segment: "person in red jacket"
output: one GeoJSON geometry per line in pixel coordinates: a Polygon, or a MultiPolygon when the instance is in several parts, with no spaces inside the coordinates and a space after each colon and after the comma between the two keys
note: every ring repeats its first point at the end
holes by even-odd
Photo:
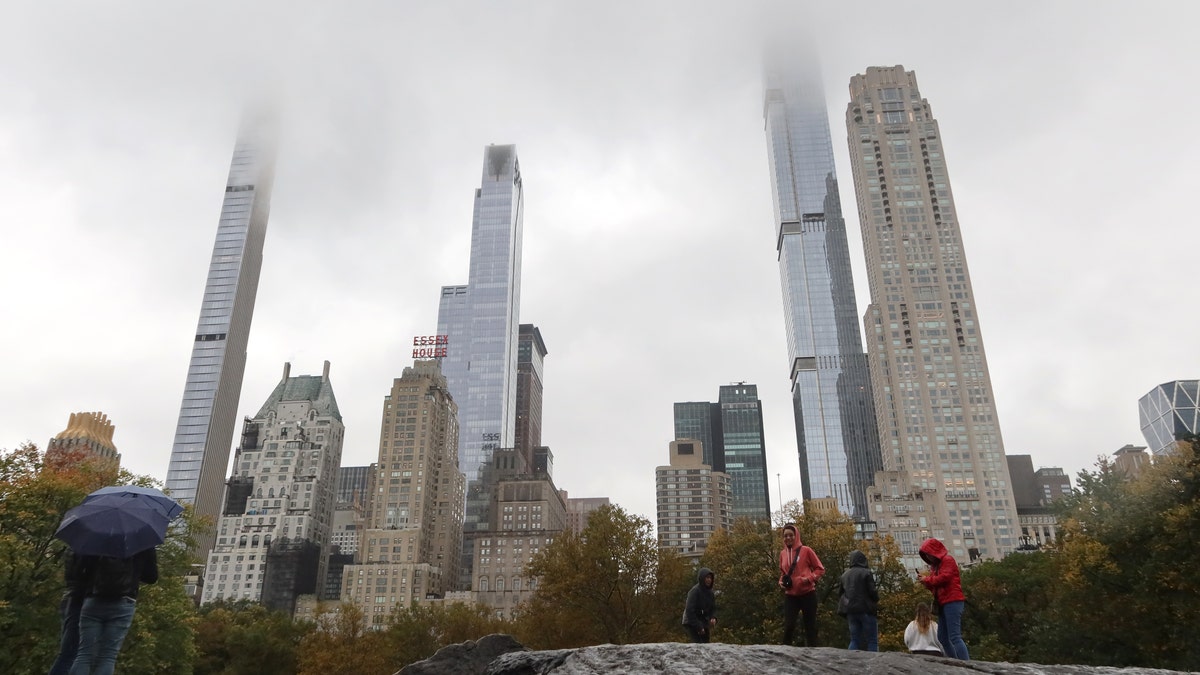
{"type": "Polygon", "coordinates": [[[959,567],[942,542],[934,538],[929,538],[922,543],[919,549],[920,557],[931,567],[928,573],[920,576],[920,581],[931,591],[938,614],[938,639],[945,651],[945,655],[965,661],[969,659],[969,653],[961,633],[961,622],[965,601],[965,596],[962,591],[959,567]]]}
{"type": "Polygon", "coordinates": [[[779,557],[780,575],[778,585],[785,593],[783,608],[784,621],[783,644],[792,645],[798,614],[803,613],[805,639],[808,647],[818,647],[816,618],[817,606],[816,582],[825,574],[825,569],[813,549],[802,544],[796,527],[792,524],[786,524],[782,532],[784,546],[779,557]]]}

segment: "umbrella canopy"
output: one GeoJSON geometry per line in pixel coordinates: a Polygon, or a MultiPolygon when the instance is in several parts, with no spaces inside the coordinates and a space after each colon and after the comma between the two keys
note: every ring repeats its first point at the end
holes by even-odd
{"type": "Polygon", "coordinates": [[[84,500],[85,504],[98,497],[109,495],[117,495],[123,498],[138,501],[143,501],[157,506],[168,519],[173,519],[183,511],[183,507],[176,501],[158,489],[129,485],[110,486],[99,489],[89,494],[84,500]]]}
{"type": "Polygon", "coordinates": [[[101,495],[91,497],[84,503],[68,511],[54,536],[69,545],[74,552],[80,555],[92,555],[125,558],[163,543],[170,518],[166,516],[161,506],[149,501],[133,499],[120,495],[101,495]]]}

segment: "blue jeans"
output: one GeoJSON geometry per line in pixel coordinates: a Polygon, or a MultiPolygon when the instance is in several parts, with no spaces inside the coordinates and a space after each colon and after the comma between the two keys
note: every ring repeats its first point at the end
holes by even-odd
{"type": "Polygon", "coordinates": [[[970,660],[968,650],[961,633],[961,623],[965,602],[960,600],[939,606],[938,638],[942,645],[946,656],[966,661],[970,660]]]}
{"type": "Polygon", "coordinates": [[[849,650],[860,650],[878,652],[878,625],[876,616],[868,613],[852,613],[847,615],[850,634],[849,650]]]}
{"type": "Polygon", "coordinates": [[[78,654],[69,675],[113,675],[115,662],[133,619],[137,601],[129,597],[110,599],[88,597],[83,602],[79,623],[80,638],[78,654]]]}
{"type": "Polygon", "coordinates": [[[56,660],[49,671],[49,675],[67,675],[76,657],[79,641],[79,622],[83,598],[77,593],[67,592],[63,597],[60,604],[61,625],[60,640],[60,650],[56,660]]]}

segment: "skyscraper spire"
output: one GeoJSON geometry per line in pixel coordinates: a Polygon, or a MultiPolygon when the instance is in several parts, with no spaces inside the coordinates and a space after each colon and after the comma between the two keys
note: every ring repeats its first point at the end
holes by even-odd
{"type": "Polygon", "coordinates": [[[833,497],[843,512],[858,519],[866,519],[865,492],[880,462],[866,357],[862,345],[847,240],[834,165],[829,123],[819,66],[809,50],[788,45],[769,52],[765,77],[764,116],[775,209],[775,238],[782,285],[792,394],[803,492],[806,499],[833,497]]]}
{"type": "MultiPolygon", "coordinates": [[[[165,485],[176,499],[195,504],[196,514],[216,518],[219,514],[246,360],[246,351],[261,267],[274,174],[275,140],[274,115],[257,111],[244,117],[234,150],[206,284],[165,485]]],[[[197,546],[202,554],[213,545],[211,536],[197,546]]]]}
{"type": "Polygon", "coordinates": [[[481,468],[487,465],[494,449],[514,447],[521,268],[523,207],[522,179],[515,145],[490,145],[485,148],[481,185],[475,192],[469,277],[468,284],[441,288],[437,334],[449,336],[448,353],[442,360],[442,370],[459,411],[459,465],[467,480],[463,560],[464,574],[470,574],[472,552],[471,532],[486,529],[488,497],[483,491],[481,468]]]}

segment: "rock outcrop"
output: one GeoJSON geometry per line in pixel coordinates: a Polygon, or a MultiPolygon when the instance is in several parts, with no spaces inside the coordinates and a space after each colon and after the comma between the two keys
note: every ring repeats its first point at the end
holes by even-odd
{"type": "Polygon", "coordinates": [[[1176,672],[1156,669],[997,663],[975,661],[967,662],[895,652],[872,653],[830,648],[808,649],[782,646],[666,643],[627,645],[603,645],[569,650],[529,651],[507,635],[492,635],[479,640],[446,647],[429,659],[406,667],[396,675],[607,675],[614,673],[680,675],[748,675],[810,673],[833,675],[965,675],[969,674],[1008,675],[1165,675],[1176,672]]]}

